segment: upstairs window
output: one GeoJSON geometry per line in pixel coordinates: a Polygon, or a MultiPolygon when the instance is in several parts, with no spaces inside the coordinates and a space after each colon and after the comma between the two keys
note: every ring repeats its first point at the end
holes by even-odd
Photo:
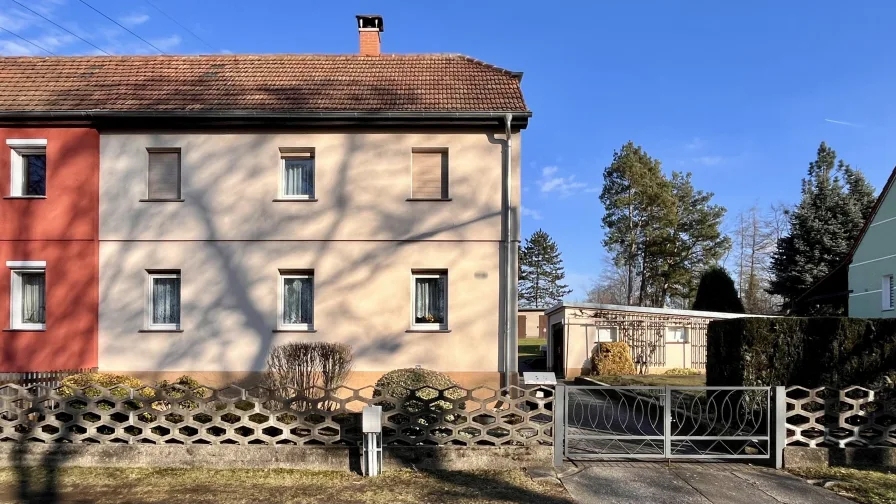
{"type": "Polygon", "coordinates": [[[6,264],[11,270],[12,275],[11,282],[11,328],[19,330],[46,330],[46,277],[45,273],[46,263],[42,261],[11,261],[6,264]]]}
{"type": "Polygon", "coordinates": [[[147,201],[181,201],[181,149],[153,148],[148,148],[147,201]]]}
{"type": "Polygon", "coordinates": [[[315,157],[312,149],[285,149],[281,150],[281,192],[280,197],[284,199],[315,199],[315,157]]]}
{"type": "Polygon", "coordinates": [[[7,144],[11,149],[11,189],[10,196],[17,197],[46,197],[46,176],[47,162],[46,149],[47,141],[43,139],[8,139],[7,144]]]}
{"type": "Polygon", "coordinates": [[[413,281],[413,302],[412,327],[416,329],[429,330],[447,330],[447,271],[414,271],[412,275],[413,281]]]}
{"type": "Polygon", "coordinates": [[[412,200],[445,200],[449,199],[448,186],[448,149],[416,148],[412,151],[412,200]]]}

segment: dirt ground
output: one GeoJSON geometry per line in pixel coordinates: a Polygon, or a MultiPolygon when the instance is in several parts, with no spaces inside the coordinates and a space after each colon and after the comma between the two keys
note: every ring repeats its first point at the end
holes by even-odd
{"type": "Polygon", "coordinates": [[[388,471],[376,478],[367,478],[344,472],[317,472],[290,470],[125,469],[109,468],[70,468],[57,470],[17,469],[0,469],[0,503],[171,503],[292,503],[367,504],[429,503],[438,504],[486,504],[509,503],[571,504],[572,500],[561,485],[531,481],[524,471],[486,471],[464,472],[434,471],[418,472],[407,470],[388,471]]]}

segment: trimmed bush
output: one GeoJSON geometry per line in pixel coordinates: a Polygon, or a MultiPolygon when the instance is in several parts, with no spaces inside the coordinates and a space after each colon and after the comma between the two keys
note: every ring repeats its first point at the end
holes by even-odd
{"type": "Polygon", "coordinates": [[[100,397],[101,391],[97,387],[108,389],[119,385],[123,387],[112,390],[111,395],[114,397],[122,398],[130,396],[127,388],[138,389],[144,386],[139,379],[130,376],[105,373],[91,372],[89,373],[82,373],[69,376],[62,380],[58,392],[64,397],[69,397],[74,395],[76,389],[80,390],[84,390],[84,394],[89,397],[100,397]]]}
{"type": "MultiPolygon", "coordinates": [[[[388,372],[378,379],[375,385],[374,397],[379,397],[385,394],[398,399],[404,399],[406,408],[413,410],[417,403],[422,410],[426,402],[431,401],[439,396],[439,391],[443,391],[443,397],[454,400],[463,398],[467,393],[454,380],[444,373],[422,368],[404,368],[388,372]]],[[[430,409],[445,410],[452,408],[452,403],[445,401],[435,401],[430,404],[430,409]]],[[[461,408],[464,404],[458,403],[461,408]]]]}
{"type": "Polygon", "coordinates": [[[734,282],[725,269],[719,266],[712,266],[701,276],[692,309],[700,311],[711,311],[729,313],[745,313],[744,307],[737,293],[734,282]]]}
{"type": "Polygon", "coordinates": [[[592,373],[598,376],[617,375],[633,375],[637,373],[634,363],[632,359],[630,346],[625,342],[606,342],[598,345],[592,353],[591,361],[592,363],[592,373]]]}
{"type": "Polygon", "coordinates": [[[748,318],[714,321],[709,324],[707,332],[707,386],[763,386],[844,387],[852,385],[874,385],[896,369],[896,319],[867,319],[824,317],[807,318],[748,318]]]}

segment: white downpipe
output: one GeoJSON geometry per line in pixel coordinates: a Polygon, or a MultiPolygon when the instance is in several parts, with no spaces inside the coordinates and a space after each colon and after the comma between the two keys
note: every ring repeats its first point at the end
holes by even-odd
{"type": "Polygon", "coordinates": [[[508,112],[505,116],[505,128],[507,153],[505,158],[504,185],[506,221],[505,238],[505,277],[506,281],[504,306],[505,322],[504,326],[505,360],[505,386],[516,383],[509,383],[516,375],[518,371],[516,346],[513,331],[513,323],[516,319],[516,315],[513,311],[514,301],[513,293],[516,286],[514,281],[513,242],[514,228],[512,206],[512,131],[511,126],[513,115],[508,112]]]}

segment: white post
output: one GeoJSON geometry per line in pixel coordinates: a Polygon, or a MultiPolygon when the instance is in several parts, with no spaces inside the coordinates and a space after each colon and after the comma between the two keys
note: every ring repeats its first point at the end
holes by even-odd
{"type": "Polygon", "coordinates": [[[362,431],[364,435],[362,459],[362,468],[365,476],[378,476],[382,471],[383,448],[382,445],[382,406],[365,406],[362,410],[362,431]]]}

